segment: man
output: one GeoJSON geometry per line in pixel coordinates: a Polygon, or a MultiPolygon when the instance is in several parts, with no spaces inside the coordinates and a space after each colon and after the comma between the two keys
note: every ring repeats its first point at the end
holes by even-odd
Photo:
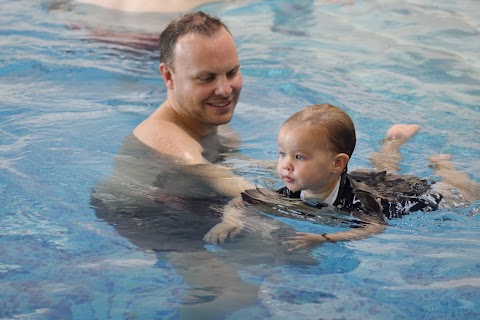
{"type": "Polygon", "coordinates": [[[141,142],[165,156],[184,165],[197,165],[197,168],[186,168],[208,182],[218,193],[231,197],[238,196],[241,191],[252,188],[252,184],[241,178],[235,176],[228,170],[212,163],[219,159],[221,153],[229,142],[228,135],[219,135],[219,126],[227,124],[231,120],[242,89],[242,76],[236,46],[228,28],[221,21],[202,12],[185,15],[167,26],[160,36],[160,71],[167,88],[167,99],[155,112],[134,130],[134,136],[141,142]]]}
{"type": "Polygon", "coordinates": [[[167,98],[155,112],[136,127],[132,135],[126,138],[115,159],[115,167],[112,175],[96,184],[91,201],[98,217],[116,228],[117,232],[140,248],[156,252],[160,259],[166,259],[185,280],[190,288],[179,305],[181,317],[187,319],[223,319],[228,313],[256,302],[258,286],[244,283],[236,271],[215,255],[205,250],[203,237],[211,227],[220,222],[221,215],[216,208],[226,203],[225,197],[217,197],[218,194],[232,197],[239,196],[240,192],[254,187],[242,178],[233,175],[230,169],[215,163],[231,146],[233,133],[223,130],[232,117],[242,88],[242,78],[237,51],[231,35],[227,28],[221,21],[202,12],[198,12],[185,15],[170,23],[160,36],[160,48],[161,58],[160,71],[167,87],[167,98]]]}

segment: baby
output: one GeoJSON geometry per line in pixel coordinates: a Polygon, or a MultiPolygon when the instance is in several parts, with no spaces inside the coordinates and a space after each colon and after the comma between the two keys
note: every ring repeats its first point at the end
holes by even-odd
{"type": "MultiPolygon", "coordinates": [[[[293,250],[328,241],[332,242],[363,238],[382,231],[386,225],[385,218],[394,218],[416,211],[429,211],[466,204],[479,198],[479,186],[465,175],[457,171],[448,155],[439,155],[430,158],[437,175],[444,180],[438,183],[412,176],[397,174],[399,162],[401,158],[399,148],[421,128],[417,125],[396,124],[389,129],[381,152],[373,154],[371,160],[375,170],[364,170],[347,173],[347,165],[355,148],[356,140],[355,128],[352,119],[340,108],[327,104],[308,106],[289,118],[281,127],[278,135],[279,155],[276,171],[286,186],[276,192],[287,198],[299,199],[311,206],[321,208],[328,206],[361,216],[369,222],[361,226],[346,231],[327,234],[300,233],[284,242],[293,246],[293,250]]],[[[254,193],[246,191],[243,195],[243,200],[239,198],[232,200],[225,209],[222,223],[216,225],[205,235],[204,240],[211,243],[223,242],[228,236],[233,237],[239,234],[243,225],[241,218],[245,208],[245,202],[257,203],[254,193]]]]}

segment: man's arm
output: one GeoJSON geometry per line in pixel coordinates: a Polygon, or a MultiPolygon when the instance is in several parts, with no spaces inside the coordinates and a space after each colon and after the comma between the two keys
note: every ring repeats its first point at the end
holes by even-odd
{"type": "MultiPolygon", "coordinates": [[[[254,184],[241,177],[234,174],[232,170],[226,167],[209,162],[202,154],[203,148],[198,141],[194,139],[174,123],[166,121],[159,121],[155,125],[147,124],[138,126],[134,131],[134,135],[143,143],[150,147],[162,155],[172,159],[182,171],[197,177],[207,182],[214,190],[220,194],[233,198],[240,196],[241,192],[255,187],[254,184]]],[[[152,118],[145,121],[154,121],[152,118]]]]}

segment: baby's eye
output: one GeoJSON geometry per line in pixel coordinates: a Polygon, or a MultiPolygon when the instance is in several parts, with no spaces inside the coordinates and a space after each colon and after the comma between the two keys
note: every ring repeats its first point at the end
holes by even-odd
{"type": "Polygon", "coordinates": [[[297,160],[305,160],[306,158],[302,155],[296,155],[295,158],[297,160]]]}
{"type": "Polygon", "coordinates": [[[279,156],[281,157],[285,157],[286,155],[286,153],[282,151],[279,151],[279,156]]]}

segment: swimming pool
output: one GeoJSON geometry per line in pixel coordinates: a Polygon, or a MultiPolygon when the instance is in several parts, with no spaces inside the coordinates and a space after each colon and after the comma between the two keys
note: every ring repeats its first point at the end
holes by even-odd
{"type": "MultiPolygon", "coordinates": [[[[0,318],[44,319],[178,319],[177,304],[188,286],[172,267],[156,253],[133,244],[113,226],[97,218],[90,204],[90,192],[97,182],[111,174],[113,160],[125,136],[162,101],[166,92],[157,72],[156,52],[124,44],[110,43],[106,36],[91,35],[83,24],[140,31],[160,30],[171,15],[144,16],[124,15],[111,23],[110,13],[102,11],[95,17],[89,7],[58,6],[53,10],[47,1],[0,1],[0,98],[0,318]]],[[[476,0],[450,1],[339,1],[273,1],[239,1],[211,4],[202,8],[220,15],[230,26],[238,45],[245,85],[232,125],[242,138],[241,152],[258,160],[276,158],[276,132],[283,121],[296,110],[313,103],[328,102],[343,107],[355,121],[359,140],[349,169],[369,166],[368,154],[377,149],[386,129],[395,122],[421,123],[422,131],[403,148],[402,171],[422,176],[432,175],[427,158],[434,153],[451,153],[458,168],[480,183],[480,78],[479,45],[480,5],[476,0]]],[[[257,304],[236,310],[229,319],[476,319],[480,317],[480,214],[478,201],[467,207],[426,214],[417,213],[392,222],[384,233],[364,240],[324,245],[314,250],[315,265],[270,265],[244,262],[239,272],[244,280],[260,285],[257,304]]],[[[321,230],[322,226],[284,220],[299,230],[321,230]]],[[[207,246],[206,250],[228,255],[220,246],[207,246]]],[[[259,173],[246,167],[243,174],[254,179],[259,173]]]]}

